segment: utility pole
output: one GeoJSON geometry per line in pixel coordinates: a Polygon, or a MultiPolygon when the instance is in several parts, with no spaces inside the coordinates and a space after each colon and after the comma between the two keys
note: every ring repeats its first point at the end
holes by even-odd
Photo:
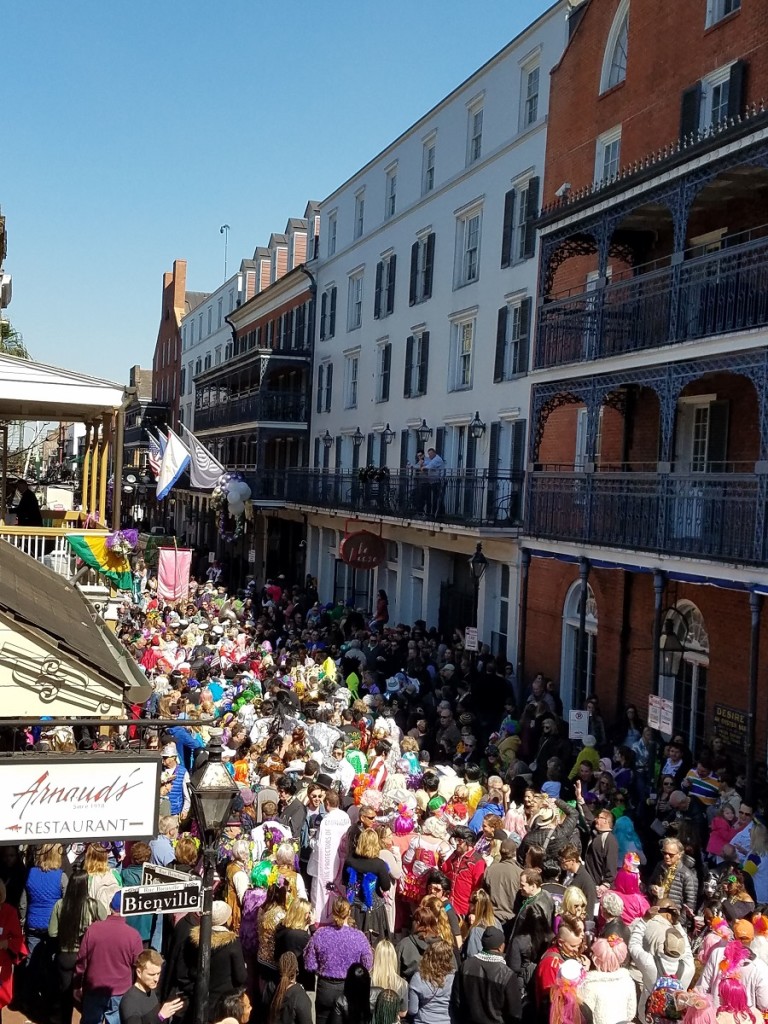
{"type": "Polygon", "coordinates": [[[227,224],[225,224],[220,227],[220,234],[223,234],[225,242],[224,247],[224,280],[227,280],[227,267],[228,235],[231,227],[227,224]]]}

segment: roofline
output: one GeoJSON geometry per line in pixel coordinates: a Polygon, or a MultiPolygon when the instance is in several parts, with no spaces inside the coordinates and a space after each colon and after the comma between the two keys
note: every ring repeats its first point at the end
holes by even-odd
{"type": "Polygon", "coordinates": [[[570,7],[569,0],[554,0],[551,6],[513,38],[501,49],[393,140],[376,155],[349,177],[331,193],[318,203],[319,210],[332,200],[359,176],[363,174],[439,111],[449,104],[457,94],[504,57],[508,51],[517,45],[527,36],[532,33],[545,21],[552,17],[559,8],[566,10],[570,7]]]}
{"type": "Polygon", "coordinates": [[[290,285],[294,284],[293,278],[298,279],[299,275],[303,274],[306,280],[306,291],[310,290],[310,280],[304,273],[305,263],[301,263],[287,272],[284,276],[272,283],[264,290],[257,293],[244,303],[227,314],[226,320],[235,326],[239,326],[240,315],[246,312],[250,314],[257,306],[259,299],[266,306],[271,298],[278,298],[285,292],[290,291],[290,285]]]}
{"type": "Polygon", "coordinates": [[[127,390],[128,385],[82,373],[66,368],[52,365],[35,360],[13,355],[5,352],[0,352],[0,359],[4,359],[13,360],[20,364],[28,366],[31,365],[56,372],[58,374],[81,380],[85,383],[89,382],[106,385],[115,389],[123,391],[127,390]]]}

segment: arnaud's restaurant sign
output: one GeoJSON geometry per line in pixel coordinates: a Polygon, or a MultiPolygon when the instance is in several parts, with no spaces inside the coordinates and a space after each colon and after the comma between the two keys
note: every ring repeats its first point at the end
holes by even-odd
{"type": "Polygon", "coordinates": [[[93,752],[86,755],[74,755],[70,758],[48,757],[14,758],[0,761],[0,844],[91,841],[113,839],[148,839],[157,835],[160,759],[149,756],[125,759],[93,752]]]}

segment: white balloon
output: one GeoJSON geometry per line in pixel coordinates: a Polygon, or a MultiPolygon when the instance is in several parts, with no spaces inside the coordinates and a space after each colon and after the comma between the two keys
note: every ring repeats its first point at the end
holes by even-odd
{"type": "Polygon", "coordinates": [[[240,488],[240,499],[245,502],[245,501],[249,500],[252,494],[251,488],[249,486],[246,482],[242,482],[240,488]]]}
{"type": "Polygon", "coordinates": [[[234,516],[238,516],[244,512],[245,506],[243,502],[239,500],[235,501],[231,501],[229,504],[229,513],[234,516]]]}

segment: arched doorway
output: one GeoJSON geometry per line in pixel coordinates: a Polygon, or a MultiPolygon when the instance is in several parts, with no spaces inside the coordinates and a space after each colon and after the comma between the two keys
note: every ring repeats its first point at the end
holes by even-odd
{"type": "Polygon", "coordinates": [[[583,709],[589,696],[595,692],[595,676],[597,649],[598,621],[596,600],[591,586],[587,585],[587,595],[585,629],[586,633],[582,647],[580,671],[577,672],[578,635],[579,631],[579,608],[581,589],[581,581],[575,581],[568,590],[563,607],[563,618],[560,693],[566,715],[569,710],[583,709]]]}
{"type": "Polygon", "coordinates": [[[707,675],[709,663],[709,641],[703,617],[697,606],[688,600],[681,600],[666,613],[666,620],[671,621],[674,632],[683,647],[683,655],[672,698],[674,702],[674,731],[683,735],[694,754],[699,751],[705,740],[707,675]]]}

